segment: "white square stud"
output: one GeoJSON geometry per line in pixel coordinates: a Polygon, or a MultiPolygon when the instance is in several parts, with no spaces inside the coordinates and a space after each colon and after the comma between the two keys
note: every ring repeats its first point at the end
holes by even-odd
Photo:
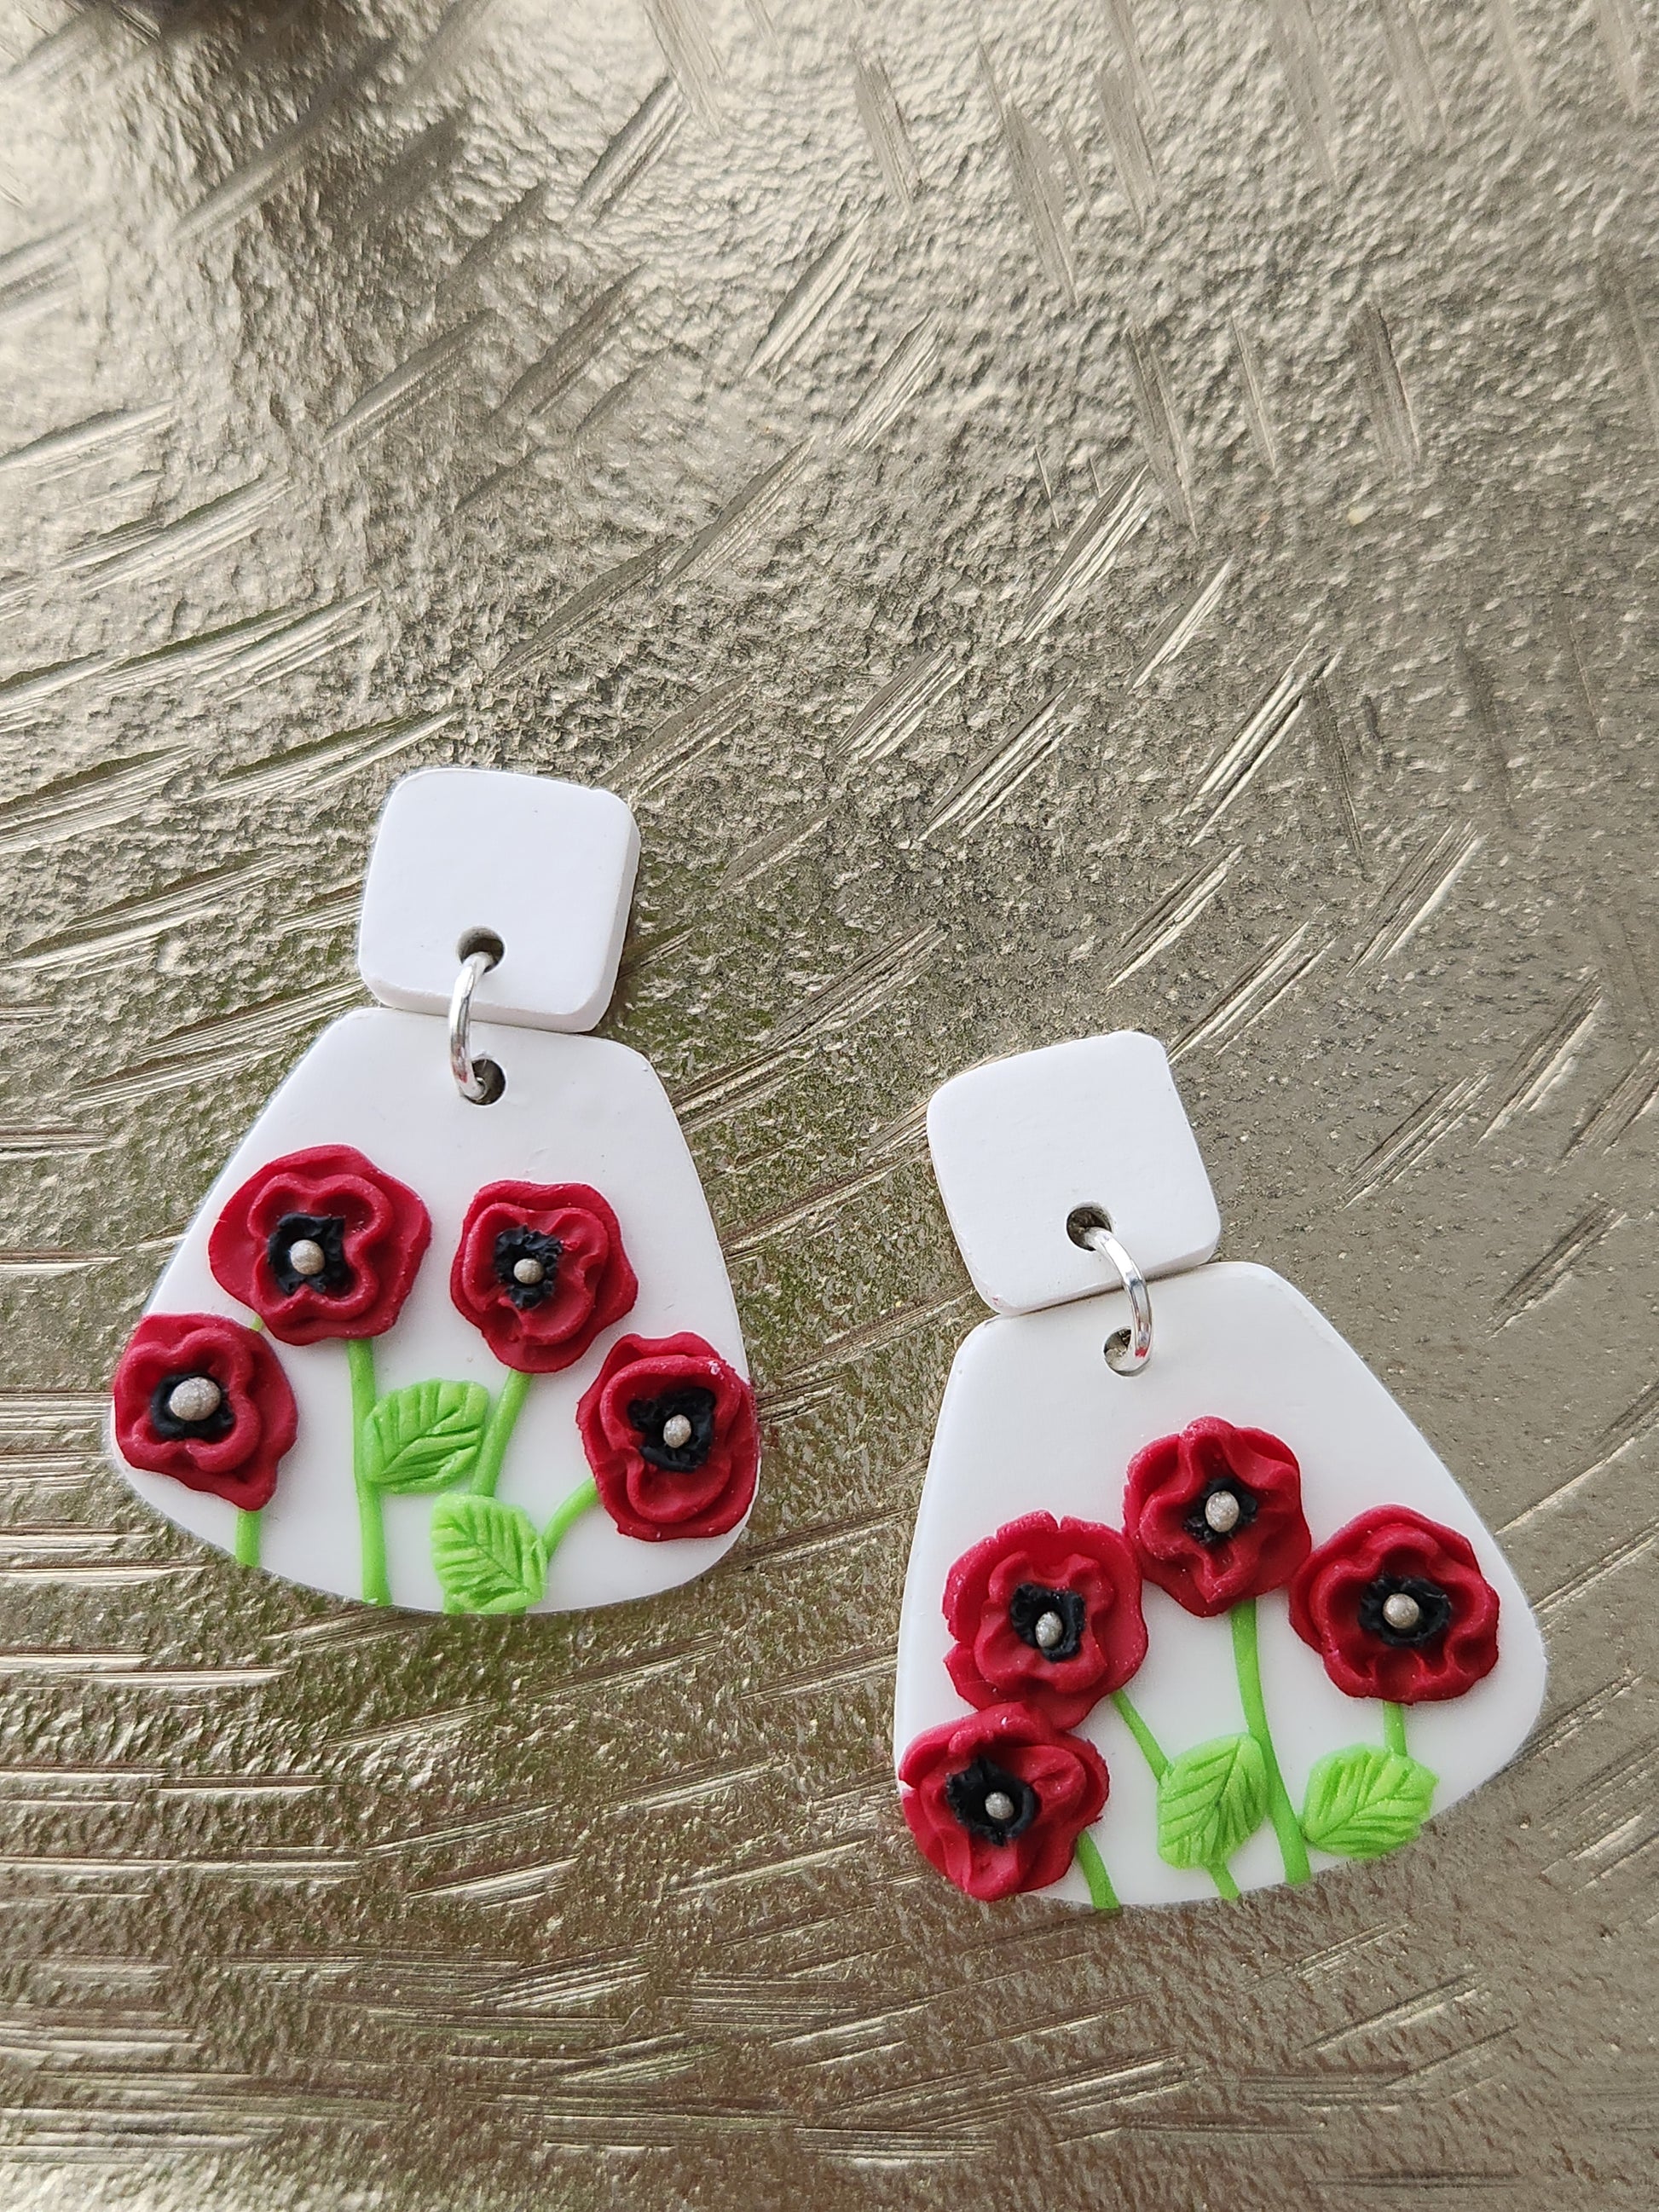
{"type": "Polygon", "coordinates": [[[487,932],[501,940],[503,956],[475,988],[474,1013],[483,1020],[562,1031],[586,1031],[601,1018],[615,986],[641,845],[631,811],[614,793],[537,776],[458,767],[419,770],[394,787],[380,817],[365,883],[359,943],[359,968],[372,994],[383,1004],[415,1012],[446,1013],[460,961],[459,944],[471,932],[487,932]]]}
{"type": "Polygon", "coordinates": [[[1122,1031],[1041,1048],[970,1070],[945,1084],[930,1101],[927,1125],[934,1170],[957,1243],[980,1295],[998,1312],[1028,1312],[1119,1286],[1108,1261],[1073,1241],[1067,1222],[1078,1208],[1096,1207],[1148,1279],[1200,1265],[1213,1255],[1221,1229],[1215,1198],[1161,1043],[1141,1032],[1122,1031]]]}

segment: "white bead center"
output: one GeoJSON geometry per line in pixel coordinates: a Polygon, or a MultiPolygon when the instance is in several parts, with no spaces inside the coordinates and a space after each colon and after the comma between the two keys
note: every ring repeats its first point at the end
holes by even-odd
{"type": "Polygon", "coordinates": [[[1419,1601],[1405,1591],[1397,1591],[1387,1596],[1382,1607],[1383,1617],[1389,1626],[1401,1632],[1410,1632],[1419,1626],[1423,1615],[1419,1601]]]}
{"type": "Polygon", "coordinates": [[[1038,1648],[1048,1652],[1064,1640],[1066,1625],[1059,1613],[1050,1610],[1041,1614],[1035,1624],[1034,1633],[1038,1648]]]}
{"type": "Polygon", "coordinates": [[[662,1443],[670,1450],[680,1450],[691,1441],[693,1429],[691,1420],[682,1413],[672,1416],[665,1422],[662,1431],[662,1443]]]}
{"type": "Polygon", "coordinates": [[[1206,1501],[1203,1510],[1205,1522],[1211,1530],[1218,1534],[1229,1534],[1237,1526],[1241,1517],[1240,1500],[1231,1491],[1224,1489],[1214,1492],[1206,1501]]]}
{"type": "Polygon", "coordinates": [[[1008,1793],[999,1790],[988,1793],[984,1800],[983,1809],[987,1820],[997,1825],[1004,1825],[1012,1820],[1017,1809],[1013,1800],[1008,1793]]]}
{"type": "Polygon", "coordinates": [[[523,1286],[533,1286],[544,1282],[545,1276],[545,1268],[543,1262],[531,1255],[519,1258],[513,1267],[514,1281],[523,1286]]]}
{"type": "Polygon", "coordinates": [[[324,1272],[327,1265],[327,1259],[322,1245],[313,1238],[301,1238],[290,1245],[288,1255],[289,1265],[295,1274],[307,1279],[315,1278],[324,1272]]]}
{"type": "Polygon", "coordinates": [[[183,1424],[196,1424],[208,1419],[217,1412],[222,1401],[222,1391],[210,1376],[186,1376],[173,1387],[167,1401],[167,1410],[172,1418],[183,1424]]]}

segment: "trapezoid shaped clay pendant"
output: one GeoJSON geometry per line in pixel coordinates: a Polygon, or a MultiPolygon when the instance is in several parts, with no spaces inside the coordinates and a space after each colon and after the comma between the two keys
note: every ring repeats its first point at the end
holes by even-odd
{"type": "Polygon", "coordinates": [[[1279,1277],[1255,1265],[1209,1264],[1219,1219],[1161,1046],[1131,1032],[1022,1055],[964,1075],[935,1095],[928,1129],[946,1209],[981,1292],[1002,1309],[959,1347],[941,1407],[907,1575],[900,1638],[894,1745],[906,1818],[925,1856],[968,1893],[987,1900],[1026,1891],[1097,1908],[1231,1896],[1395,1848],[1504,1765],[1528,1736],[1544,1694],[1544,1646],[1522,1589],[1467,1496],[1402,1409],[1316,1309],[1279,1277]],[[1135,1334],[1148,1299],[1156,1316],[1150,1356],[1135,1334]]]}
{"type": "Polygon", "coordinates": [[[116,1370],[111,1429],[114,1460],[146,1501],[205,1540],[310,1588],[417,1609],[494,1613],[592,1607],[656,1592],[703,1572],[737,1540],[755,1495],[759,1447],[742,1339],[723,1258],[696,1172],[665,1091],[647,1061],[622,1045],[578,1034],[602,1014],[615,980],[639,847],[631,814],[615,795],[538,778],[460,769],[423,771],[396,787],[381,822],[365,892],[360,964],[381,1006],[346,1015],[321,1036],[281,1086],[215,1185],[165,1271],[116,1370]]]}

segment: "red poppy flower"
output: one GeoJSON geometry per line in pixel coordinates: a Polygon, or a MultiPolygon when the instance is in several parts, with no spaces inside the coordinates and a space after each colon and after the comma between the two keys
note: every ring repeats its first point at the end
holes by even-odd
{"type": "Polygon", "coordinates": [[[986,1708],[1007,1700],[1024,1701],[1060,1729],[1076,1726],[1099,1700],[1123,1686],[1135,1673],[1147,1652],[1139,1570],[1124,1537],[1109,1527],[1036,1511],[1015,1520],[970,1549],[951,1568],[945,1590],[944,1613],[955,1643],[945,1663],[958,1692],[974,1707],[986,1708]]]}
{"type": "Polygon", "coordinates": [[[1004,1703],[927,1731],[908,1747],[899,1767],[903,1814],[921,1852],[939,1872],[970,1896],[987,1901],[1047,1887],[1060,1879],[1072,1863],[1079,1836],[1098,1818],[1108,1797],[1109,1780],[1103,1760],[1090,1743],[1057,1731],[1041,1714],[1017,1703],[1004,1703]]]}
{"type": "Polygon", "coordinates": [[[599,1375],[577,1407],[577,1422],[603,1505],[622,1534],[648,1541],[723,1534],[741,1522],[755,1495],[759,1457],[757,1426],[751,1386],[703,1340],[693,1334],[681,1333],[659,1340],[624,1335],[609,1351],[599,1375]]]}
{"type": "Polygon", "coordinates": [[[1408,1704],[1460,1697],[1492,1670],[1497,1662],[1499,1598],[1480,1569],[1473,1547],[1463,1535],[1401,1505],[1373,1509],[1352,1521],[1306,1560],[1290,1587],[1290,1619],[1299,1637],[1320,1653],[1331,1680],[1348,1695],[1408,1704]]]}
{"type": "Polygon", "coordinates": [[[1144,1573],[1192,1614],[1208,1618],[1285,1584],[1309,1553],[1312,1542],[1302,1509],[1299,1465],[1286,1444],[1264,1431],[1236,1427],[1218,1418],[1206,1417],[1143,1448],[1128,1467],[1124,1504],[1125,1530],[1144,1573]]]}
{"type": "Polygon", "coordinates": [[[582,1183],[550,1185],[505,1181],[486,1185],[473,1199],[465,1218],[451,1273],[451,1293],[457,1309],[482,1332],[498,1360],[524,1373],[554,1373],[580,1360],[599,1334],[633,1308],[638,1288],[614,1211],[599,1192],[582,1183]]]}
{"type": "Polygon", "coordinates": [[[315,1146],[286,1155],[261,1167],[228,1201],[210,1234],[207,1255],[215,1277],[229,1294],[253,1310],[278,1340],[296,1346],[333,1338],[374,1338],[392,1328],[409,1293],[432,1232],[427,1208],[415,1191],[385,1173],[352,1146],[315,1146]]]}
{"type": "Polygon", "coordinates": [[[114,1438],[123,1456],[132,1467],[170,1476],[194,1491],[212,1493],[247,1511],[262,1509],[274,1492],[279,1462],[295,1441],[298,1413],[288,1379],[267,1339],[238,1322],[216,1315],[157,1313],[141,1319],[119,1360],[112,1381],[114,1438]]]}

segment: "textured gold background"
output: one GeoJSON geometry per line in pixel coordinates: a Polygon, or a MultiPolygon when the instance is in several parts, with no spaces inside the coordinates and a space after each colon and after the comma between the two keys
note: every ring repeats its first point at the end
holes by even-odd
{"type": "Polygon", "coordinates": [[[1659,400],[1653,11],[1636,0],[623,0],[196,6],[162,16],[5,0],[0,115],[5,1105],[0,1581],[0,2204],[12,2208],[915,2208],[1646,2207],[1653,2203],[1656,1444],[1654,496],[1659,400]],[[921,1112],[939,1080],[982,1055],[1129,1024],[1167,1038],[1240,1256],[1278,1266],[1335,1318],[1462,1474],[1540,1606],[1555,1670],[1545,1726],[1519,1764],[1405,1856],[1243,1905],[1096,1921],[1030,1901],[981,1910],[921,1867],[894,1805],[885,1735],[900,1580],[935,1403],[953,1347],[977,1315],[925,1164],[921,1112]],[[350,1003],[356,887],[377,804],[399,773],[447,759],[602,779],[631,799],[646,839],[634,933],[609,1031],[651,1054],[675,1091],[726,1239],[769,1421],[765,1488],[746,1544],[704,1584],[587,1620],[458,1625],[372,1616],[250,1578],[150,1520],[97,1459],[100,1386],[169,1242],[286,1063],[350,1003]]]}

